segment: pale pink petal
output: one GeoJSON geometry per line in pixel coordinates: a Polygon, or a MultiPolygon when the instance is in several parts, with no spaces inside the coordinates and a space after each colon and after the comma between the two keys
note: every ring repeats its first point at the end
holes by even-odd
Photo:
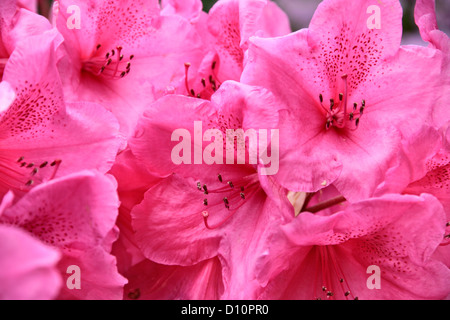
{"type": "Polygon", "coordinates": [[[180,15],[190,20],[195,22],[199,17],[202,13],[202,9],[203,5],[201,0],[161,0],[161,8],[162,6],[161,13],[163,15],[180,15]]]}
{"type": "Polygon", "coordinates": [[[10,226],[0,225],[0,241],[2,244],[0,247],[0,300],[43,300],[54,299],[57,295],[62,285],[61,276],[57,269],[57,264],[60,259],[60,253],[55,249],[41,242],[27,233],[17,228],[10,226]]]}
{"type": "Polygon", "coordinates": [[[16,97],[16,93],[15,92],[9,83],[5,81],[4,81],[0,83],[0,115],[4,113],[11,105],[14,101],[16,97]]]}

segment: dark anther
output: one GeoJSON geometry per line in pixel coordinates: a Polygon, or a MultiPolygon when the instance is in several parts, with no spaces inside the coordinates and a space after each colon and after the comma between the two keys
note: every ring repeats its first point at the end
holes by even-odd
{"type": "Polygon", "coordinates": [[[206,81],[204,77],[203,79],[202,77],[201,82],[204,88],[205,86],[206,88],[206,81]]]}
{"type": "Polygon", "coordinates": [[[218,179],[221,183],[223,180],[221,174],[218,174],[218,179]]]}
{"type": "Polygon", "coordinates": [[[212,70],[214,70],[216,66],[216,61],[213,61],[212,66],[211,65],[212,70]]]}
{"type": "Polygon", "coordinates": [[[339,100],[342,101],[343,101],[343,93],[339,93],[339,100]]]}
{"type": "Polygon", "coordinates": [[[34,168],[31,174],[34,175],[36,175],[38,172],[38,168],[34,168]]]}
{"type": "Polygon", "coordinates": [[[98,44],[96,47],[97,50],[99,50],[101,46],[101,44],[98,44]]]}
{"type": "Polygon", "coordinates": [[[346,291],[345,294],[346,297],[350,295],[350,291],[346,291]]]}
{"type": "Polygon", "coordinates": [[[353,120],[354,116],[354,114],[352,113],[349,114],[349,119],[350,121],[353,120]]]}
{"type": "Polygon", "coordinates": [[[48,161],[46,161],[44,162],[40,165],[40,168],[44,168],[46,165],[47,167],[48,161]]]}
{"type": "Polygon", "coordinates": [[[34,182],[33,180],[29,180],[26,184],[27,186],[31,186],[34,182]]]}
{"type": "Polygon", "coordinates": [[[17,161],[18,163],[23,161],[24,159],[23,155],[22,157],[20,157],[17,161]]]}
{"type": "Polygon", "coordinates": [[[357,103],[354,103],[353,106],[353,110],[356,111],[357,107],[357,103]]]}
{"type": "Polygon", "coordinates": [[[240,194],[240,197],[243,199],[245,199],[245,195],[242,191],[240,194]]]}
{"type": "Polygon", "coordinates": [[[195,96],[195,92],[192,88],[190,91],[190,92],[192,96],[195,96]]]}
{"type": "Polygon", "coordinates": [[[205,199],[204,198],[203,203],[206,207],[208,205],[208,201],[209,200],[205,199]]]}
{"type": "Polygon", "coordinates": [[[230,181],[227,182],[230,187],[233,188],[234,188],[234,186],[232,182],[230,181]]]}
{"type": "Polygon", "coordinates": [[[332,110],[334,106],[334,99],[330,99],[330,110],[332,110]]]}
{"type": "Polygon", "coordinates": [[[128,59],[132,60],[134,57],[134,55],[130,55],[130,58],[128,59]]]}
{"type": "Polygon", "coordinates": [[[208,194],[207,186],[205,185],[203,185],[204,194],[208,194]]]}
{"type": "Polygon", "coordinates": [[[197,186],[198,190],[202,190],[201,183],[199,182],[197,182],[197,186]]]}
{"type": "Polygon", "coordinates": [[[358,126],[359,124],[360,117],[359,119],[358,117],[355,121],[355,125],[358,126]]]}
{"type": "Polygon", "coordinates": [[[319,99],[321,103],[323,102],[323,98],[322,94],[319,94],[319,99]]]}
{"type": "Polygon", "coordinates": [[[31,163],[27,165],[27,168],[30,168],[34,166],[34,163],[31,163]]]}

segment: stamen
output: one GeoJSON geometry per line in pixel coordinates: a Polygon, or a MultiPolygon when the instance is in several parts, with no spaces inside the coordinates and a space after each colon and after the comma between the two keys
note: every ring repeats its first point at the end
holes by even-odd
{"type": "Polygon", "coordinates": [[[345,73],[340,77],[344,83],[344,92],[339,93],[338,96],[339,102],[338,100],[337,104],[334,98],[330,98],[330,103],[328,108],[323,105],[323,95],[319,93],[319,99],[321,108],[325,111],[326,116],[326,120],[325,127],[327,130],[334,126],[340,129],[346,128],[348,121],[353,122],[351,121],[355,120],[355,127],[347,129],[352,130],[356,130],[359,124],[360,119],[364,111],[365,107],[365,100],[362,100],[361,106],[358,112],[357,111],[358,106],[357,103],[353,103],[353,111],[347,115],[348,91],[348,77],[345,73]]]}
{"type": "Polygon", "coordinates": [[[128,61],[126,61],[125,57],[122,53],[123,48],[120,45],[106,53],[101,49],[102,47],[100,43],[96,48],[96,50],[93,56],[83,62],[83,70],[91,73],[97,76],[102,76],[102,77],[116,80],[122,78],[129,73],[129,71],[131,68],[130,60],[135,56],[131,55],[128,61]],[[116,50],[117,52],[117,58],[113,59],[112,57],[116,56],[116,50]]]}
{"type": "MultiPolygon", "coordinates": [[[[253,174],[254,175],[247,176],[235,182],[240,184],[242,186],[238,189],[243,191],[246,185],[247,193],[245,196],[243,192],[234,191],[234,186],[232,182],[230,187],[230,180],[225,187],[223,186],[217,189],[212,189],[208,190],[208,194],[212,197],[216,194],[221,194],[225,193],[225,195],[221,197],[221,201],[222,205],[220,207],[219,205],[217,197],[212,198],[217,200],[213,202],[206,201],[209,207],[209,211],[207,212],[203,211],[202,214],[204,219],[205,227],[208,229],[214,229],[220,227],[230,219],[246,202],[250,198],[261,189],[257,175],[253,174]],[[217,210],[217,213],[222,212],[224,207],[228,210],[228,214],[222,219],[214,225],[209,224],[208,219],[212,209],[217,210]]],[[[219,173],[221,180],[223,180],[222,176],[219,173]]],[[[205,204],[205,199],[203,203],[205,204]]]]}
{"type": "Polygon", "coordinates": [[[190,96],[196,97],[195,96],[195,92],[194,90],[189,88],[189,80],[188,82],[189,76],[188,78],[189,69],[191,65],[190,63],[185,63],[185,85],[186,89],[190,96]]]}

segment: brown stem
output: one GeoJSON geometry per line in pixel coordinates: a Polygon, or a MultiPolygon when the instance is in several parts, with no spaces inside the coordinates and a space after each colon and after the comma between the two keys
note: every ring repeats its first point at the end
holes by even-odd
{"type": "Polygon", "coordinates": [[[311,193],[307,193],[304,203],[301,210],[302,211],[306,210],[306,208],[310,201],[313,197],[316,194],[312,192],[311,193]]]}
{"type": "Polygon", "coordinates": [[[312,212],[310,213],[315,213],[332,206],[343,202],[347,200],[341,195],[322,202],[308,208],[303,209],[302,212],[305,211],[312,212]]]}

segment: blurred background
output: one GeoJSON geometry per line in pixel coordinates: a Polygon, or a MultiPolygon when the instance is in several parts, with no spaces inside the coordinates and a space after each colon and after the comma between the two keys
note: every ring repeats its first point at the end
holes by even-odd
{"type": "MultiPolygon", "coordinates": [[[[287,14],[290,18],[291,26],[293,31],[308,27],[311,18],[317,6],[322,0],[274,0],[287,14]]],[[[404,29],[402,42],[405,44],[425,44],[421,39],[414,21],[414,10],[415,0],[400,0],[403,8],[403,25],[404,29]]],[[[450,0],[436,0],[436,8],[438,24],[439,28],[448,35],[450,34],[450,0]]],[[[39,0],[39,10],[42,14],[46,15],[53,0],[39,0]]],[[[204,11],[208,12],[210,9],[218,0],[202,0],[204,11]]],[[[33,0],[22,0],[24,2],[31,1],[33,0]]]]}

